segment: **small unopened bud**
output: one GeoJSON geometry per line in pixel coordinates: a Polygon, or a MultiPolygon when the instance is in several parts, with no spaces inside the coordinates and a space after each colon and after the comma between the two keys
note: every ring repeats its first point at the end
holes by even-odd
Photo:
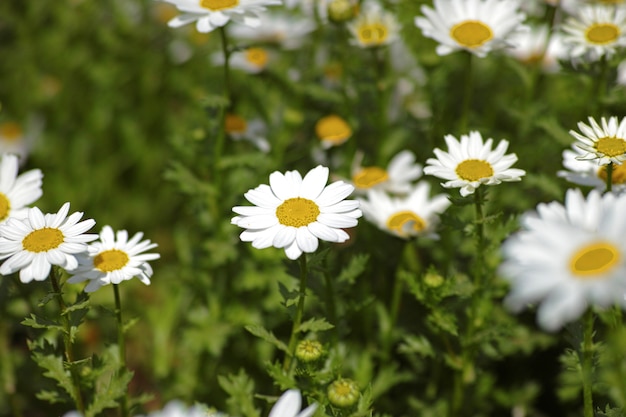
{"type": "Polygon", "coordinates": [[[347,21],[353,18],[355,15],[356,10],[354,5],[351,0],[332,0],[328,5],[328,16],[330,20],[336,23],[347,21]]]}
{"type": "Polygon", "coordinates": [[[318,360],[322,355],[324,351],[323,347],[321,343],[315,340],[303,340],[298,343],[296,348],[295,355],[300,361],[305,362],[312,362],[318,360]]]}
{"type": "Polygon", "coordinates": [[[356,382],[350,379],[346,379],[342,378],[335,381],[329,385],[327,392],[330,403],[335,406],[345,408],[353,406],[358,400],[360,396],[360,392],[356,382]]]}
{"type": "Polygon", "coordinates": [[[444,282],[444,278],[439,274],[435,271],[428,271],[424,277],[423,280],[424,280],[424,284],[429,287],[434,288],[440,287],[444,282]]]}

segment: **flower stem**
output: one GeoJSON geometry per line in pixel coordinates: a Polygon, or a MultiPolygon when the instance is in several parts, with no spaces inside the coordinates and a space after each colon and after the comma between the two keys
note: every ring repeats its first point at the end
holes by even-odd
{"type": "Polygon", "coordinates": [[[462,111],[459,124],[459,133],[462,134],[466,133],[468,128],[469,112],[473,87],[473,64],[472,53],[468,52],[464,52],[466,56],[465,77],[464,93],[462,107],[462,111]]]}
{"type": "Polygon", "coordinates": [[[607,88],[608,72],[608,62],[605,54],[600,59],[598,64],[599,68],[599,73],[595,75],[593,81],[592,89],[593,87],[591,100],[594,106],[595,114],[601,115],[604,109],[604,97],[606,93],[607,88]]]}
{"type": "Polygon", "coordinates": [[[594,317],[593,312],[590,308],[583,317],[583,335],[582,358],[582,372],[583,394],[584,417],[594,417],[592,391],[593,357],[593,325],[594,317]]]}
{"type": "Polygon", "coordinates": [[[297,344],[297,337],[303,316],[306,292],[308,273],[307,267],[306,254],[303,253],[300,258],[300,273],[299,294],[298,303],[294,319],[288,347],[288,351],[283,363],[283,370],[288,371],[291,366],[291,362],[294,355],[297,344]]]}
{"type": "Polygon", "coordinates": [[[609,162],[609,163],[606,167],[606,192],[608,193],[612,191],[612,179],[613,169],[614,167],[613,162],[609,162]]]}
{"type": "Polygon", "coordinates": [[[11,325],[6,321],[1,319],[7,316],[0,317],[0,382],[2,389],[2,391],[8,400],[9,406],[12,412],[12,417],[21,417],[22,415],[21,411],[17,402],[15,374],[14,371],[13,355],[10,348],[10,339],[11,325]]]}
{"type": "MultiPolygon", "coordinates": [[[[117,324],[117,332],[119,359],[119,372],[121,373],[126,370],[126,357],[125,336],[122,313],[121,299],[118,286],[117,284],[113,284],[114,297],[115,301],[115,313],[117,324]]],[[[119,404],[119,413],[120,417],[129,417],[128,408],[128,390],[126,390],[119,404]]]]}
{"type": "Polygon", "coordinates": [[[335,293],[332,278],[329,273],[323,273],[324,277],[326,289],[326,299],[329,321],[335,326],[332,330],[333,344],[336,346],[338,342],[338,333],[337,318],[335,298],[335,293]]]}
{"type": "Polygon", "coordinates": [[[78,411],[84,415],[85,411],[85,408],[80,387],[80,382],[79,377],[74,366],[74,358],[72,350],[72,328],[68,314],[66,314],[67,308],[63,298],[59,281],[58,272],[57,268],[53,267],[50,274],[51,285],[60,310],[60,315],[63,327],[63,340],[65,360],[69,367],[74,390],[73,398],[78,411]]]}
{"type": "Polygon", "coordinates": [[[479,186],[475,191],[474,195],[475,215],[476,251],[477,249],[476,263],[477,261],[474,283],[478,288],[483,279],[482,275],[484,270],[485,258],[484,220],[483,207],[482,208],[483,200],[483,195],[482,190],[479,186]]]}

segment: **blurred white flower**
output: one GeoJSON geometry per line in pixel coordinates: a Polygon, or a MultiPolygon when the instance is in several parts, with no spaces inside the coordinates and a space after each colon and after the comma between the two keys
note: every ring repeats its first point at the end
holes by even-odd
{"type": "Polygon", "coordinates": [[[368,3],[363,7],[363,11],[353,20],[346,25],[348,30],[352,35],[351,43],[364,48],[376,47],[390,44],[399,38],[400,27],[394,15],[384,10],[377,3],[368,3]]]}
{"type": "Polygon", "coordinates": [[[306,17],[290,16],[283,14],[267,13],[260,16],[261,23],[259,27],[253,28],[242,25],[233,25],[228,27],[229,33],[233,38],[250,42],[251,43],[269,43],[276,44],[285,49],[298,49],[307,39],[309,34],[315,30],[316,26],[314,21],[306,17]]]}
{"type": "Polygon", "coordinates": [[[261,151],[265,153],[270,151],[271,147],[266,138],[267,125],[260,118],[249,120],[249,121],[236,114],[228,113],[225,119],[225,130],[229,137],[235,141],[244,140],[250,141],[252,143],[261,151]]]}
{"type": "Polygon", "coordinates": [[[16,218],[20,219],[25,218],[28,212],[28,206],[40,198],[42,194],[42,183],[43,173],[38,169],[30,170],[18,175],[18,156],[11,154],[2,154],[2,158],[0,161],[0,224],[4,223],[10,218],[16,218]]]}
{"type": "Polygon", "coordinates": [[[525,32],[521,32],[514,36],[514,41],[517,47],[506,50],[507,54],[511,55],[521,62],[530,64],[539,63],[544,71],[549,72],[557,72],[560,68],[559,60],[564,59],[568,57],[567,50],[563,44],[560,33],[549,33],[549,29],[545,24],[538,26],[532,26],[530,30],[525,32]]]}
{"type": "Polygon", "coordinates": [[[291,389],[284,392],[279,399],[274,405],[271,410],[268,417],[309,417],[313,415],[317,408],[317,403],[313,403],[303,410],[301,410],[301,395],[299,390],[295,389],[291,389]]]}
{"type": "Polygon", "coordinates": [[[405,150],[395,155],[391,160],[386,169],[376,166],[361,166],[363,154],[359,152],[355,157],[352,168],[352,180],[357,192],[364,193],[371,189],[378,189],[397,194],[405,194],[411,191],[413,186],[412,182],[418,179],[422,174],[422,166],[415,162],[415,156],[411,151],[405,150]]]}
{"type": "MultiPolygon", "coordinates": [[[[593,160],[584,160],[580,159],[586,152],[577,146],[572,144],[572,149],[567,149],[563,151],[563,166],[568,170],[561,170],[557,172],[558,176],[563,178],[572,183],[580,185],[593,187],[601,191],[605,190],[607,177],[606,165],[598,165],[597,161],[593,160]]],[[[612,187],[612,191],[618,193],[622,192],[626,190],[626,164],[622,164],[613,166],[611,178],[612,187]]]]}

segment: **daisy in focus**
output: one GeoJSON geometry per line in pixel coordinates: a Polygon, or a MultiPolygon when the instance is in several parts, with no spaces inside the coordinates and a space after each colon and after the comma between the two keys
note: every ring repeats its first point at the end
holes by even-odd
{"type": "Polygon", "coordinates": [[[557,202],[538,205],[536,213],[525,214],[522,218],[522,230],[505,241],[502,248],[504,259],[500,269],[502,275],[511,285],[511,290],[504,302],[514,311],[519,311],[532,303],[539,303],[537,319],[540,326],[549,331],[556,331],[565,324],[579,318],[589,306],[608,307],[616,305],[626,308],[626,243],[623,238],[626,232],[626,219],[623,214],[626,209],[626,196],[618,197],[609,193],[602,196],[598,190],[591,191],[586,200],[580,190],[569,190],[566,195],[564,206],[557,202]]]}
{"type": "Polygon", "coordinates": [[[408,150],[404,150],[395,155],[389,163],[386,170],[377,166],[361,166],[362,154],[356,154],[352,169],[352,182],[358,192],[364,193],[371,189],[378,189],[397,194],[406,194],[410,192],[412,188],[412,182],[418,179],[422,174],[422,166],[415,162],[415,155],[408,150]]]}
{"type": "Polygon", "coordinates": [[[43,173],[38,169],[33,169],[18,175],[19,159],[16,155],[8,154],[3,154],[0,163],[0,224],[6,222],[9,217],[20,218],[25,218],[29,208],[27,206],[31,204],[41,197],[42,193],[42,181],[43,173]]]}
{"type": "Polygon", "coordinates": [[[183,14],[175,17],[168,22],[168,26],[177,28],[196,21],[196,28],[198,32],[205,33],[210,32],[219,27],[224,27],[230,20],[252,27],[257,27],[261,24],[259,13],[265,11],[267,6],[283,4],[281,0],[163,0],[176,6],[183,14]]]}
{"type": "MultiPolygon", "coordinates": [[[[596,161],[590,160],[580,159],[586,152],[574,145],[573,145],[571,150],[567,149],[563,151],[563,165],[566,169],[557,172],[557,176],[561,177],[574,184],[593,187],[600,191],[606,190],[607,172],[607,165],[598,165],[596,161]]],[[[622,192],[626,190],[626,164],[622,164],[613,166],[611,175],[612,191],[618,193],[622,192]]]]}
{"type": "Polygon", "coordinates": [[[499,142],[496,149],[492,150],[492,138],[487,139],[484,143],[480,132],[473,131],[466,135],[462,135],[460,141],[451,135],[446,135],[444,139],[448,147],[448,153],[437,148],[434,152],[437,158],[431,158],[426,161],[428,165],[424,169],[425,174],[448,180],[441,185],[446,188],[460,188],[460,194],[464,197],[473,193],[481,185],[496,185],[502,182],[520,181],[526,171],[510,167],[519,159],[515,154],[506,154],[509,142],[503,139],[499,142]]]}
{"type": "Polygon", "coordinates": [[[608,6],[597,5],[580,7],[575,17],[569,17],[562,26],[564,44],[568,47],[570,58],[582,58],[592,61],[596,61],[605,56],[609,58],[626,45],[626,8],[617,8],[608,6]]]}
{"type": "Polygon", "coordinates": [[[346,26],[352,35],[351,43],[360,47],[365,48],[375,47],[387,45],[398,39],[399,35],[400,27],[394,15],[385,11],[377,4],[371,3],[366,6],[365,10],[346,26]]]}
{"type": "Polygon", "coordinates": [[[48,277],[52,265],[57,265],[68,271],[74,271],[78,266],[77,255],[87,251],[87,243],[97,239],[98,235],[84,233],[94,226],[95,221],[91,219],[79,221],[83,217],[83,212],[76,212],[67,217],[70,203],[65,203],[56,214],[44,214],[36,207],[28,209],[27,216],[23,219],[9,218],[5,223],[0,225],[0,259],[6,259],[0,267],[0,274],[5,275],[19,271],[20,282],[27,283],[33,280],[42,281],[48,277]]]}
{"type": "Polygon", "coordinates": [[[285,391],[274,405],[271,410],[268,417],[309,417],[313,415],[317,408],[317,403],[313,403],[303,410],[301,410],[301,403],[302,401],[300,391],[296,389],[292,389],[285,391]]]}
{"type": "Polygon", "coordinates": [[[367,195],[367,199],[359,199],[364,217],[382,230],[401,238],[408,239],[417,236],[426,236],[432,238],[436,238],[434,231],[439,219],[439,215],[446,210],[451,203],[446,195],[440,194],[430,198],[430,185],[424,181],[420,181],[406,197],[392,197],[380,190],[370,190],[367,195]]]}
{"type": "Polygon", "coordinates": [[[589,126],[579,121],[578,126],[580,133],[573,130],[569,132],[572,136],[578,140],[577,146],[583,150],[584,154],[576,158],[586,160],[597,160],[598,165],[606,165],[610,163],[619,164],[626,160],[626,117],[619,121],[617,117],[613,116],[607,122],[606,118],[602,117],[599,124],[591,117],[588,118],[589,126]]]}
{"type": "Polygon", "coordinates": [[[138,232],[129,240],[127,230],[121,230],[114,233],[113,229],[107,224],[100,233],[100,241],[89,245],[87,255],[79,258],[79,266],[67,282],[72,283],[89,282],[85,289],[86,292],[93,292],[105,285],[114,284],[119,284],[136,276],[142,283],[149,285],[153,271],[148,261],[159,259],[160,255],[156,253],[143,253],[158,246],[149,240],[141,240],[144,233],[138,232]]]}
{"type": "Polygon", "coordinates": [[[239,215],[232,218],[231,223],[246,229],[239,235],[243,242],[252,242],[253,248],[260,249],[271,247],[283,248],[288,258],[295,260],[304,252],[311,253],[317,250],[320,239],[331,242],[346,242],[350,236],[342,229],[357,226],[357,220],[362,214],[359,208],[359,202],[354,200],[345,200],[354,190],[353,186],[342,181],[338,181],[326,186],[329,174],[329,168],[318,166],[307,173],[304,178],[296,171],[288,171],[284,174],[277,171],[272,173],[269,178],[269,185],[263,184],[245,193],[245,198],[256,206],[236,206],[232,210],[239,215]]]}
{"type": "Polygon", "coordinates": [[[520,3],[516,0],[434,0],[434,9],[426,6],[421,7],[424,17],[415,17],[415,25],[420,28],[425,36],[436,40],[439,44],[436,49],[437,54],[446,55],[459,50],[465,50],[479,57],[485,57],[489,52],[512,46],[511,39],[514,35],[528,28],[522,24],[526,16],[518,11],[520,3]]]}

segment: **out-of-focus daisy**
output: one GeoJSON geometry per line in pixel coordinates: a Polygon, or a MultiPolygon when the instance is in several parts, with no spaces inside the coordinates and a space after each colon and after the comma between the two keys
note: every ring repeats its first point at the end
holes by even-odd
{"type": "Polygon", "coordinates": [[[205,33],[210,32],[219,27],[226,25],[230,20],[253,27],[258,27],[261,23],[258,14],[266,10],[266,6],[277,5],[282,4],[281,0],[163,0],[176,6],[183,14],[175,17],[168,22],[168,26],[177,28],[196,21],[196,27],[199,32],[205,33]]]}
{"type": "Polygon", "coordinates": [[[84,234],[96,224],[94,220],[90,219],[79,221],[83,217],[83,212],[76,212],[67,217],[70,203],[65,203],[56,214],[44,214],[36,207],[28,209],[27,217],[23,219],[9,218],[5,223],[0,225],[0,259],[6,259],[0,268],[0,274],[5,275],[20,271],[19,275],[22,282],[27,283],[33,280],[42,281],[46,279],[49,274],[52,265],[57,265],[68,271],[76,269],[78,265],[76,255],[87,251],[86,243],[97,239],[98,235],[94,234],[84,234]]]}
{"type": "Polygon", "coordinates": [[[278,44],[284,49],[298,49],[307,38],[309,34],[315,30],[316,26],[313,20],[305,17],[289,16],[283,14],[267,13],[260,16],[261,22],[259,27],[253,28],[242,25],[233,25],[228,27],[230,35],[236,39],[243,40],[254,43],[267,43],[278,44]]]}
{"type": "Polygon", "coordinates": [[[440,215],[451,204],[446,195],[440,194],[430,198],[430,185],[424,181],[420,181],[406,197],[392,197],[380,190],[370,190],[367,195],[367,199],[359,199],[364,216],[369,221],[373,223],[382,230],[404,239],[420,236],[436,237],[434,230],[440,215]]]}
{"type": "Polygon", "coordinates": [[[225,131],[232,139],[237,141],[242,140],[246,140],[252,142],[260,151],[267,153],[270,149],[270,145],[266,138],[266,124],[260,119],[253,119],[249,121],[236,114],[228,113],[225,118],[225,131]]]}
{"type": "Polygon", "coordinates": [[[86,292],[93,292],[105,285],[112,284],[117,284],[136,277],[145,284],[149,286],[153,271],[148,261],[159,259],[160,255],[156,253],[143,253],[158,246],[149,240],[141,240],[144,233],[138,232],[129,240],[127,230],[120,230],[115,233],[109,225],[103,227],[100,235],[100,241],[89,245],[87,256],[79,257],[79,266],[67,282],[72,283],[89,282],[85,289],[86,292]]]}
{"type": "Polygon", "coordinates": [[[412,187],[412,182],[418,179],[422,174],[422,166],[415,162],[415,155],[408,150],[404,150],[395,155],[391,160],[386,169],[376,166],[361,166],[362,154],[357,154],[354,161],[352,169],[352,181],[357,191],[364,193],[371,189],[378,189],[397,194],[405,194],[411,191],[412,187]]]}
{"type": "Polygon", "coordinates": [[[3,154],[0,163],[0,224],[6,222],[8,218],[25,218],[28,210],[26,206],[31,204],[41,197],[42,193],[42,181],[43,173],[38,169],[34,169],[23,173],[18,176],[18,156],[10,154],[3,154]]]}
{"type": "Polygon", "coordinates": [[[338,115],[333,114],[320,118],[315,126],[315,131],[317,136],[320,140],[322,148],[326,149],[343,144],[345,142],[352,136],[352,129],[346,121],[338,115]]]}
{"type": "Polygon", "coordinates": [[[437,148],[433,151],[437,157],[426,160],[428,165],[424,169],[425,174],[432,175],[448,181],[441,184],[446,188],[460,188],[460,195],[465,196],[473,193],[480,185],[495,185],[503,182],[520,181],[526,171],[520,169],[510,168],[518,159],[515,154],[506,154],[509,142],[503,139],[499,142],[495,150],[492,150],[492,138],[487,139],[484,143],[480,132],[473,131],[466,135],[462,135],[460,141],[451,135],[446,135],[445,140],[448,147],[448,153],[437,148]]]}
{"type": "Polygon", "coordinates": [[[579,122],[578,127],[581,133],[571,130],[569,133],[578,140],[577,146],[586,152],[577,159],[592,160],[597,160],[598,164],[605,165],[610,163],[619,164],[626,160],[626,117],[620,121],[614,116],[609,118],[608,122],[603,116],[601,119],[601,126],[591,117],[588,118],[590,125],[579,122]]]}
{"type": "Polygon", "coordinates": [[[268,417],[309,417],[313,415],[317,408],[317,403],[313,403],[303,410],[301,410],[301,403],[302,403],[300,391],[296,389],[291,389],[284,392],[279,399],[274,405],[271,410],[268,417]]]}
{"type": "Polygon", "coordinates": [[[36,139],[41,133],[43,126],[43,120],[39,117],[31,116],[24,125],[11,120],[0,122],[0,153],[10,153],[20,156],[20,163],[24,163],[36,139]]]}
{"type": "Polygon", "coordinates": [[[221,417],[225,415],[219,413],[213,413],[209,411],[203,406],[197,405],[189,407],[180,401],[176,400],[168,402],[162,410],[150,412],[146,417],[209,417],[207,416],[221,417]]]}
{"type": "Polygon", "coordinates": [[[346,25],[353,37],[351,43],[364,48],[375,47],[389,44],[398,39],[400,28],[398,23],[394,15],[382,9],[378,4],[370,3],[365,7],[363,12],[357,16],[358,17],[346,25]]]}
{"type": "Polygon", "coordinates": [[[626,86],[626,60],[625,60],[621,62],[620,63],[617,68],[617,76],[616,83],[621,86],[626,86]]]}
{"type": "Polygon", "coordinates": [[[514,39],[516,44],[515,48],[506,49],[507,53],[523,63],[528,64],[539,64],[544,71],[549,72],[556,72],[560,69],[559,60],[567,57],[567,52],[562,42],[560,34],[556,33],[550,34],[547,25],[540,26],[534,26],[528,31],[519,33],[514,39]]]}
{"type": "Polygon", "coordinates": [[[345,200],[354,190],[353,186],[342,181],[338,181],[326,186],[329,174],[328,167],[318,166],[308,172],[303,179],[297,171],[275,172],[270,175],[270,185],[263,184],[245,193],[245,198],[256,206],[237,206],[232,210],[239,215],[232,219],[231,223],[246,229],[240,235],[241,241],[252,242],[253,247],[260,249],[272,246],[284,249],[288,258],[297,259],[303,252],[310,253],[316,250],[320,239],[332,242],[345,242],[350,236],[342,229],[356,226],[361,213],[358,200],[345,200]]]}
{"type": "Polygon", "coordinates": [[[563,42],[568,48],[570,57],[587,59],[594,62],[604,56],[611,57],[619,49],[623,48],[626,44],[626,9],[606,6],[584,6],[579,9],[575,17],[569,17],[562,26],[563,36],[563,42]]]}
{"type": "Polygon", "coordinates": [[[518,10],[520,3],[516,0],[434,0],[434,9],[426,6],[420,7],[425,17],[415,17],[415,23],[422,31],[425,36],[436,40],[439,44],[436,50],[439,55],[446,55],[458,50],[466,50],[480,57],[484,57],[491,51],[511,46],[511,36],[519,32],[528,29],[522,23],[526,16],[518,10]]]}
{"type": "MultiPolygon", "coordinates": [[[[229,62],[232,68],[239,69],[251,74],[256,74],[261,72],[266,69],[271,59],[271,54],[267,49],[258,47],[254,47],[236,51],[231,54],[229,62]]],[[[223,62],[223,56],[221,59],[217,58],[223,54],[216,55],[216,60],[223,62]]]]}
{"type": "MultiPolygon", "coordinates": [[[[626,0],[560,0],[558,4],[560,8],[571,14],[576,14],[581,7],[589,5],[601,5],[613,7],[626,7],[626,0]]],[[[552,0],[553,2],[556,0],[552,0]]]]}
{"type": "Polygon", "coordinates": [[[511,283],[511,290],[505,301],[512,310],[519,311],[529,304],[540,302],[537,319],[540,326],[549,331],[557,330],[565,324],[580,317],[589,306],[609,307],[615,305],[626,307],[626,242],[623,237],[626,233],[626,196],[618,197],[610,193],[603,196],[596,190],[591,191],[586,200],[580,190],[567,190],[564,206],[557,202],[539,205],[536,213],[526,214],[522,219],[523,230],[509,238],[502,247],[504,258],[500,271],[504,278],[511,283]]]}
{"type": "MultiPolygon", "coordinates": [[[[571,150],[568,149],[563,151],[563,166],[568,170],[561,170],[557,172],[558,176],[563,178],[572,183],[580,185],[593,187],[599,190],[603,190],[606,188],[607,174],[606,165],[598,165],[596,161],[578,159],[586,153],[577,146],[573,145],[571,150]]],[[[611,177],[612,187],[612,191],[618,193],[626,190],[626,164],[614,165],[611,177]]]]}

